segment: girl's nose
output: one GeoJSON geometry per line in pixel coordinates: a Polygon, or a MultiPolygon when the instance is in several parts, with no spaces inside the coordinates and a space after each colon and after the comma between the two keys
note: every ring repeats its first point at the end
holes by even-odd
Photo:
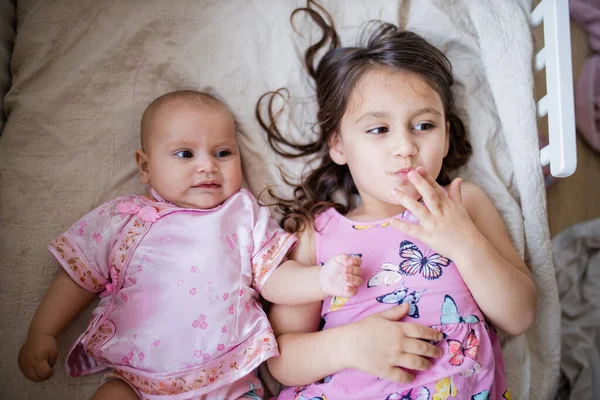
{"type": "Polygon", "coordinates": [[[402,132],[396,136],[393,149],[393,153],[395,157],[408,157],[416,155],[418,150],[412,134],[408,132],[402,132]]]}

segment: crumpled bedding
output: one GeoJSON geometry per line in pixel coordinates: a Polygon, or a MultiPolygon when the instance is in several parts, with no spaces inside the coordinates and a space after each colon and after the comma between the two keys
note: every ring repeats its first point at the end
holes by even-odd
{"type": "Polygon", "coordinates": [[[555,400],[578,399],[593,399],[600,393],[600,358],[600,218],[585,222],[574,225],[562,231],[552,241],[554,263],[562,312],[562,342],[559,386],[555,400]]]}
{"type": "MultiPolygon", "coordinates": [[[[0,375],[6,384],[0,386],[0,399],[88,399],[100,383],[100,375],[74,379],[64,375],[64,356],[68,346],[86,325],[92,305],[66,330],[59,342],[61,352],[53,379],[43,384],[28,383],[16,367],[16,356],[38,303],[59,268],[46,251],[47,243],[90,209],[111,197],[144,189],[137,182],[133,153],[137,147],[141,112],[152,99],[168,91],[185,88],[208,89],[225,100],[234,111],[242,132],[241,143],[247,186],[256,194],[270,184],[281,194],[290,193],[281,183],[278,167],[283,164],[288,171],[299,173],[307,160],[285,161],[271,152],[253,114],[256,101],[263,92],[286,86],[292,96],[281,127],[301,141],[315,119],[313,89],[302,64],[302,51],[317,38],[302,19],[295,25],[304,35],[295,34],[288,23],[292,9],[304,5],[304,1],[248,0],[115,1],[111,0],[21,0],[17,8],[18,31],[12,61],[13,86],[4,100],[8,119],[0,143],[0,261],[3,283],[0,289],[0,375]]],[[[527,20],[531,0],[492,1],[448,0],[400,1],[394,0],[321,1],[334,18],[344,44],[354,44],[359,26],[368,18],[382,19],[412,28],[441,48],[455,65],[457,105],[469,131],[475,154],[460,175],[484,188],[502,214],[514,243],[532,270],[539,293],[539,311],[534,327],[524,336],[507,339],[504,345],[508,379],[513,399],[546,399],[553,391],[558,376],[560,313],[551,256],[542,173],[539,162],[531,66],[532,44],[527,20]]]]}

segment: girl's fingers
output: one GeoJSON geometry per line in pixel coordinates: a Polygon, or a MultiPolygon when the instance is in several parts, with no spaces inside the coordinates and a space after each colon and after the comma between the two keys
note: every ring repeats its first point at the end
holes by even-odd
{"type": "Polygon", "coordinates": [[[408,353],[404,353],[398,358],[397,365],[404,368],[417,371],[425,371],[431,366],[431,362],[427,359],[423,357],[408,353]]]}
{"type": "Polygon", "coordinates": [[[428,342],[423,340],[413,339],[406,339],[403,344],[403,348],[405,353],[409,353],[414,355],[432,358],[438,358],[443,355],[441,349],[434,345],[428,342]]]}
{"type": "Polygon", "coordinates": [[[398,190],[399,189],[394,188],[391,193],[392,197],[396,200],[398,204],[402,206],[415,215],[416,219],[422,220],[426,217],[429,212],[427,208],[416,200],[398,190]]]}
{"type": "Polygon", "coordinates": [[[462,179],[460,178],[455,178],[451,183],[448,189],[448,195],[450,199],[457,203],[462,205],[462,179]]]}
{"type": "MultiPolygon", "coordinates": [[[[427,181],[421,174],[416,171],[412,171],[408,173],[408,178],[409,180],[417,190],[422,197],[426,207],[434,214],[438,214],[440,207],[440,201],[441,197],[432,185],[431,182],[427,181]]],[[[435,186],[439,188],[438,184],[434,182],[435,186]]]]}
{"type": "Polygon", "coordinates": [[[426,180],[434,190],[439,196],[446,195],[441,187],[435,180],[427,171],[426,169],[422,167],[418,167],[416,170],[422,178],[426,180]]]}
{"type": "Polygon", "coordinates": [[[411,383],[414,379],[414,375],[406,371],[401,368],[393,367],[384,373],[381,378],[396,382],[403,383],[411,383]]]}
{"type": "Polygon", "coordinates": [[[422,238],[423,232],[423,228],[421,225],[411,224],[401,220],[394,218],[388,220],[392,226],[397,229],[409,236],[417,238],[422,238]]]}
{"type": "Polygon", "coordinates": [[[443,334],[439,331],[430,327],[422,325],[411,323],[406,323],[403,325],[404,329],[404,333],[406,337],[417,339],[432,341],[438,342],[444,339],[443,334]]]}

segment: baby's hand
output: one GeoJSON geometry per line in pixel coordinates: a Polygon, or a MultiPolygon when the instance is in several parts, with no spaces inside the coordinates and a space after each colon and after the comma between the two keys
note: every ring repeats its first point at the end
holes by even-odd
{"type": "Polygon", "coordinates": [[[357,293],[357,288],[362,282],[360,265],[362,261],[360,257],[353,257],[346,254],[341,254],[332,258],[321,267],[319,278],[321,291],[325,294],[330,296],[345,297],[350,297],[357,293]]]}
{"type": "Polygon", "coordinates": [[[53,366],[56,361],[58,353],[56,338],[50,335],[44,334],[30,334],[20,350],[18,357],[18,362],[20,369],[27,379],[37,382],[42,382],[52,377],[53,373],[53,366]]]}

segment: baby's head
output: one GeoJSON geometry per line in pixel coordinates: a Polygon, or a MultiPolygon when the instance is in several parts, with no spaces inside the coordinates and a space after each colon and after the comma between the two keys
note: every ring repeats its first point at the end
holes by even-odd
{"type": "Polygon", "coordinates": [[[136,151],[136,160],[140,173],[140,181],[144,184],[149,184],[164,200],[184,208],[207,209],[213,208],[221,204],[240,189],[242,178],[241,160],[237,143],[235,122],[232,114],[222,102],[205,93],[189,90],[183,90],[162,95],[151,103],[144,112],[141,123],[141,142],[142,148],[136,151]]]}

